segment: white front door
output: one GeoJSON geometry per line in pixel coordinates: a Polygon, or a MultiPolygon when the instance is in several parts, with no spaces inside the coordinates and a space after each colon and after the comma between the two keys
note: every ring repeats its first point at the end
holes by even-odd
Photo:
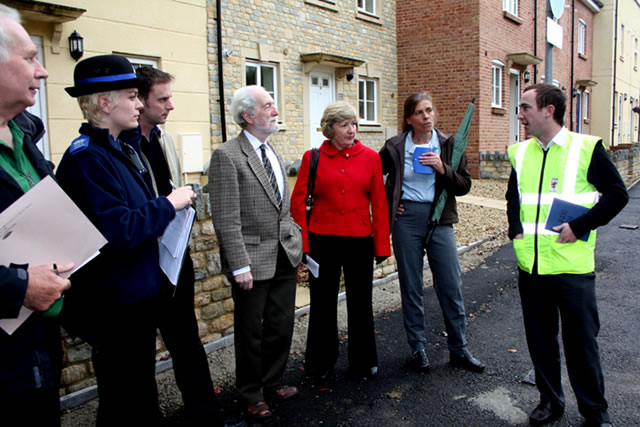
{"type": "MultiPolygon", "coordinates": [[[[45,125],[45,131],[47,126],[46,101],[46,79],[40,79],[40,89],[35,97],[35,104],[26,110],[39,117],[45,125]]],[[[50,150],[47,132],[44,135],[37,144],[37,146],[43,154],[46,159],[50,160],[50,150]]],[[[43,64],[42,38],[38,36],[30,36],[37,48],[37,58],[40,63],[43,64]]]]}
{"type": "Polygon", "coordinates": [[[327,105],[334,101],[334,77],[332,73],[328,72],[312,72],[310,75],[310,129],[310,148],[315,148],[320,147],[325,138],[320,127],[320,122],[324,111],[327,105]]]}
{"type": "Polygon", "coordinates": [[[519,122],[517,118],[519,110],[520,90],[519,72],[515,70],[510,70],[510,94],[509,117],[509,145],[511,145],[519,142],[519,122]]]}

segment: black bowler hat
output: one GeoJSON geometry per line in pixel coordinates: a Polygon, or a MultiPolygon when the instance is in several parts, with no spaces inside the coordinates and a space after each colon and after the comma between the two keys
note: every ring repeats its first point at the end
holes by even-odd
{"type": "Polygon", "coordinates": [[[65,88],[65,89],[70,96],[75,97],[101,92],[131,88],[138,88],[140,80],[136,76],[135,70],[127,58],[119,55],[99,55],[82,60],[76,66],[74,70],[74,86],[65,88]]]}

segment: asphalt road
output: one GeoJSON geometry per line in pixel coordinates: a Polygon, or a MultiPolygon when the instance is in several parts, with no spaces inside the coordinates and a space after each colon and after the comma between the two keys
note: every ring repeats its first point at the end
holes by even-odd
{"type": "MultiPolygon", "coordinates": [[[[426,289],[426,308],[429,337],[428,355],[432,363],[431,373],[416,374],[405,365],[409,354],[399,310],[381,314],[376,319],[380,372],[374,380],[354,380],[347,377],[346,344],[342,346],[335,377],[322,386],[313,386],[304,376],[301,359],[291,359],[286,377],[288,383],[299,385],[302,394],[293,400],[271,404],[274,415],[264,426],[517,426],[528,425],[528,413],[539,401],[536,388],[521,381],[531,368],[522,322],[517,284],[516,261],[510,243],[486,259],[484,263],[463,275],[465,301],[468,318],[469,349],[488,366],[484,374],[471,373],[448,366],[448,354],[440,310],[432,288],[426,289]]],[[[606,385],[606,393],[614,426],[640,426],[640,327],[640,286],[640,231],[620,228],[622,224],[640,225],[640,187],[630,190],[631,200],[626,209],[608,225],[599,230],[596,257],[597,285],[601,323],[599,340],[606,385]]],[[[581,426],[583,421],[579,413],[565,371],[563,378],[567,400],[566,415],[553,426],[581,426]]],[[[235,396],[223,394],[222,399],[230,414],[241,414],[245,406],[235,396]]],[[[180,413],[166,419],[167,424],[180,425],[180,413]]],[[[395,281],[384,286],[397,286],[395,281]]]]}

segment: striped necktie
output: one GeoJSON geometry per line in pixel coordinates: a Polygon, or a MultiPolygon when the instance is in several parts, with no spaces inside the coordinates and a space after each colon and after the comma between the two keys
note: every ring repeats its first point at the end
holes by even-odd
{"type": "Polygon", "coordinates": [[[275,193],[277,202],[281,204],[281,196],[277,180],[270,161],[266,154],[265,144],[261,144],[260,147],[262,157],[262,161],[266,172],[272,187],[275,193]]]}

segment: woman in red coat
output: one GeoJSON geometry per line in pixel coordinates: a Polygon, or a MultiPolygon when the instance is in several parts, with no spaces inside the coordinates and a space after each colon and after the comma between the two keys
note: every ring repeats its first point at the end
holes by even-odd
{"type": "Polygon", "coordinates": [[[319,264],[319,277],[315,278],[310,274],[310,313],[305,366],[306,372],[317,379],[326,379],[338,359],[337,300],[342,269],[344,273],[347,301],[349,341],[348,357],[351,374],[358,377],[374,377],[378,371],[372,304],[373,258],[380,262],[390,255],[388,210],[379,155],[356,139],[357,117],[354,108],[346,102],[336,102],[326,107],[321,120],[323,135],[328,138],[321,146],[315,181],[313,210],[308,226],[306,221],[305,204],[309,174],[310,150],[304,154],[298,178],[292,194],[291,213],[294,219],[302,228],[304,252],[319,264]]]}

